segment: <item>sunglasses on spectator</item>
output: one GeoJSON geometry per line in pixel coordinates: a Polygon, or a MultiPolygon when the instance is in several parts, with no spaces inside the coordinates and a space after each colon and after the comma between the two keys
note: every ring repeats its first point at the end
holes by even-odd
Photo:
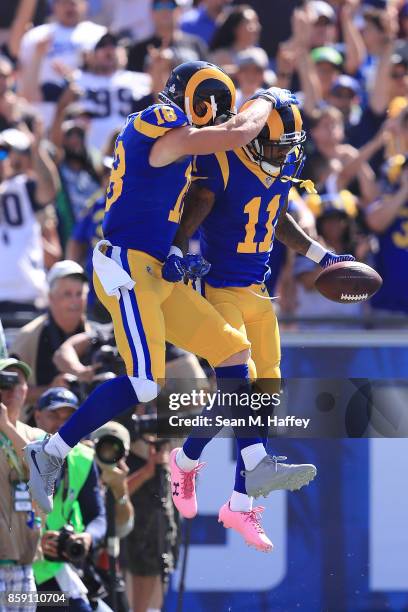
{"type": "Polygon", "coordinates": [[[395,71],[391,72],[391,78],[395,80],[403,78],[407,75],[407,71],[405,70],[403,71],[395,71]]]}
{"type": "Polygon", "coordinates": [[[316,20],[314,25],[323,26],[325,26],[334,25],[333,21],[332,21],[328,18],[324,16],[321,16],[316,20]]]}
{"type": "Polygon", "coordinates": [[[352,99],[355,95],[355,94],[352,90],[344,88],[337,88],[332,91],[332,95],[333,95],[338,98],[345,99],[352,99]]]}

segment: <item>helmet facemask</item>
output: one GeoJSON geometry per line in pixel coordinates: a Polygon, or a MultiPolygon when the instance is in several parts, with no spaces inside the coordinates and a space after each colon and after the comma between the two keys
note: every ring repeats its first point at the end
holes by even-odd
{"type": "Polygon", "coordinates": [[[259,136],[249,143],[244,149],[249,158],[255,163],[259,165],[263,172],[275,178],[277,178],[283,175],[285,166],[289,165],[295,165],[295,172],[291,171],[291,175],[296,175],[297,171],[301,164],[304,156],[304,148],[303,144],[307,138],[304,130],[287,134],[283,134],[280,140],[271,140],[262,134],[263,129],[259,136]]]}

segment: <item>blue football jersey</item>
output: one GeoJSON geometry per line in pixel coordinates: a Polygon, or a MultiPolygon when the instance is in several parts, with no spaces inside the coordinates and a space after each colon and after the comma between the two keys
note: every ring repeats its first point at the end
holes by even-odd
{"type": "Polygon", "coordinates": [[[115,155],[107,193],[103,230],[104,235],[113,245],[143,251],[164,262],[167,256],[179,223],[184,203],[184,197],[191,180],[192,157],[188,156],[176,162],[160,168],[154,168],[149,163],[150,151],[156,140],[171,129],[187,125],[187,117],[182,111],[174,107],[161,104],[155,104],[138,113],[130,115],[115,144],[115,155]]]}
{"type": "MultiPolygon", "coordinates": [[[[273,245],[276,224],[280,214],[285,205],[291,185],[290,180],[274,179],[266,174],[255,164],[248,159],[243,151],[239,150],[197,157],[193,177],[194,182],[216,194],[214,207],[200,228],[200,240],[202,256],[211,263],[211,268],[204,280],[213,287],[238,286],[248,286],[255,283],[261,284],[270,276],[270,269],[268,263],[273,245]]],[[[288,164],[284,169],[284,175],[290,177],[296,172],[294,164],[288,164]]]]}
{"type": "Polygon", "coordinates": [[[407,279],[408,259],[408,202],[405,206],[401,207],[395,220],[385,231],[378,236],[379,246],[378,250],[374,258],[374,267],[383,279],[383,285],[376,295],[371,299],[371,303],[374,308],[408,313],[408,283],[407,279]]]}

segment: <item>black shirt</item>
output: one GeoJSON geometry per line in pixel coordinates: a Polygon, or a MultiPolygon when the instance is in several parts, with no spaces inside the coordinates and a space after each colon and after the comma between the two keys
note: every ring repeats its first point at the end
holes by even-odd
{"type": "Polygon", "coordinates": [[[74,335],[85,331],[82,321],[73,333],[67,334],[57,325],[50,312],[48,318],[44,326],[40,335],[37,351],[36,376],[37,385],[49,385],[56,376],[60,373],[53,362],[53,356],[56,350],[70,337],[74,335]]]}

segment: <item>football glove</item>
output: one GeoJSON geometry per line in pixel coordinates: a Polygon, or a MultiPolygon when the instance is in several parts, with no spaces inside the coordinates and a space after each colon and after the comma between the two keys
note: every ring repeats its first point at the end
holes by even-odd
{"type": "Polygon", "coordinates": [[[350,254],[338,255],[332,252],[328,251],[321,260],[319,264],[322,268],[326,268],[336,263],[348,261],[355,261],[355,257],[350,254]]]}
{"type": "Polygon", "coordinates": [[[264,99],[272,103],[272,107],[278,109],[289,106],[292,104],[300,104],[296,97],[291,91],[286,89],[282,89],[278,87],[272,87],[268,89],[262,89],[257,92],[251,99],[255,99],[260,98],[264,99]]]}
{"type": "Polygon", "coordinates": [[[207,274],[211,268],[211,264],[204,259],[201,255],[197,254],[192,254],[188,253],[184,258],[185,271],[187,278],[194,281],[199,278],[201,278],[207,274]]]}
{"type": "Polygon", "coordinates": [[[184,258],[181,257],[175,254],[172,254],[167,257],[162,267],[162,278],[169,282],[175,283],[183,280],[186,271],[184,262],[184,258]]]}

